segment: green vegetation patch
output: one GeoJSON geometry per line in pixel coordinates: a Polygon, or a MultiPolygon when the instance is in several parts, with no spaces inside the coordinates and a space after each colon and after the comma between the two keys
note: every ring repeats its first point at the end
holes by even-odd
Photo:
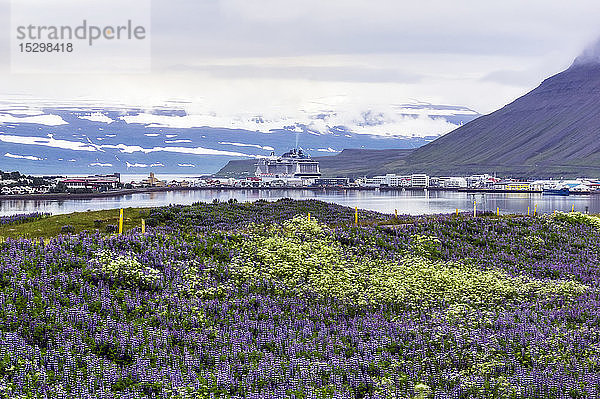
{"type": "MultiPolygon", "coordinates": [[[[0,226],[0,241],[4,238],[48,238],[57,236],[61,234],[79,233],[83,231],[106,233],[116,232],[119,218],[119,209],[109,210],[81,212],[63,215],[55,215],[42,218],[37,220],[16,225],[10,225],[0,226]]],[[[128,208],[124,210],[124,232],[141,226],[141,219],[147,219],[151,208],[128,208]]]]}
{"type": "Polygon", "coordinates": [[[238,255],[232,259],[237,276],[245,281],[273,281],[299,293],[315,293],[323,297],[333,297],[359,305],[393,303],[415,308],[432,305],[443,300],[445,304],[467,303],[474,304],[504,303],[508,300],[520,300],[534,296],[576,295],[585,291],[588,287],[573,281],[546,281],[523,276],[512,276],[500,270],[484,270],[467,262],[452,262],[435,260],[434,237],[415,237],[414,251],[403,255],[398,260],[382,259],[374,255],[357,255],[332,237],[326,226],[304,217],[296,217],[279,225],[251,225],[248,230],[248,237],[238,244],[238,255]]]}
{"type": "Polygon", "coordinates": [[[96,274],[97,277],[106,279],[127,287],[154,288],[158,286],[162,278],[161,272],[151,267],[142,265],[139,261],[132,256],[121,255],[107,251],[101,251],[91,262],[93,266],[92,273],[96,274]]]}
{"type": "Polygon", "coordinates": [[[598,217],[585,214],[578,212],[565,213],[563,212],[558,212],[552,217],[556,220],[572,224],[583,224],[600,229],[600,218],[598,217]]]}

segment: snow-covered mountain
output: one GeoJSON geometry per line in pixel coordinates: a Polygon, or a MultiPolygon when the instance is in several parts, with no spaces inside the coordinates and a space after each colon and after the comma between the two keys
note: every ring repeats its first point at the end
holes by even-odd
{"type": "Polygon", "coordinates": [[[366,110],[340,111],[324,106],[301,110],[294,116],[268,115],[220,115],[213,112],[191,113],[174,104],[146,110],[117,106],[95,107],[90,106],[42,104],[33,107],[0,101],[0,170],[18,170],[25,173],[43,174],[74,173],[145,173],[151,169],[163,173],[214,173],[231,159],[258,158],[267,156],[273,151],[278,154],[298,145],[313,155],[334,155],[346,148],[363,148],[374,149],[419,147],[479,116],[477,112],[464,107],[435,105],[422,103],[402,104],[366,110]]]}

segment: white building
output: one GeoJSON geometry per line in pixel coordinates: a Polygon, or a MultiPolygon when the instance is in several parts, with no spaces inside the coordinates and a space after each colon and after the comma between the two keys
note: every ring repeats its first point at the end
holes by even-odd
{"type": "Polygon", "coordinates": [[[468,187],[479,188],[484,188],[491,187],[495,184],[497,179],[488,174],[484,174],[480,175],[472,175],[466,178],[468,187]]]}
{"type": "Polygon", "coordinates": [[[425,188],[429,187],[429,176],[425,174],[412,174],[411,177],[411,183],[412,187],[418,187],[425,188]]]}
{"type": "Polygon", "coordinates": [[[445,188],[466,188],[468,185],[467,179],[463,177],[439,177],[438,182],[439,180],[439,186],[445,188]]]}
{"type": "Polygon", "coordinates": [[[424,174],[401,175],[391,174],[387,174],[382,176],[375,176],[371,178],[359,179],[356,181],[360,186],[367,187],[420,187],[424,188],[429,187],[429,176],[424,174]]]}

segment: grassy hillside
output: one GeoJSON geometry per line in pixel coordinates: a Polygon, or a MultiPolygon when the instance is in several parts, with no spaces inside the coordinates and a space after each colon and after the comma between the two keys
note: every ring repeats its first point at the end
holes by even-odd
{"type": "MultiPolygon", "coordinates": [[[[118,226],[119,218],[119,210],[101,210],[75,213],[63,215],[46,216],[29,222],[25,218],[23,223],[9,224],[0,224],[0,239],[21,237],[24,238],[46,238],[53,237],[65,232],[79,233],[85,231],[92,233],[96,232],[105,233],[118,226]]],[[[141,220],[147,218],[151,208],[128,208],[124,210],[124,231],[128,231],[135,228],[141,228],[141,220]]]]}

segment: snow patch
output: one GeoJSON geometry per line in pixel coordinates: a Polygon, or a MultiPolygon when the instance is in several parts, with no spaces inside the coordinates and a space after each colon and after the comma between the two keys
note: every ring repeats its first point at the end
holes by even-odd
{"type": "Polygon", "coordinates": [[[104,114],[100,112],[96,112],[89,115],[83,116],[79,116],[79,119],[89,120],[89,121],[109,124],[115,122],[115,121],[104,114]]]}
{"type": "Polygon", "coordinates": [[[68,140],[54,139],[52,134],[48,134],[48,138],[39,137],[23,136],[0,134],[0,141],[14,144],[33,145],[37,145],[55,148],[67,149],[77,151],[83,151],[94,152],[98,151],[97,146],[88,143],[69,141],[68,140]]]}
{"type": "Polygon", "coordinates": [[[164,164],[158,162],[150,164],[150,165],[142,163],[135,163],[133,164],[129,162],[126,162],[127,169],[128,168],[138,168],[157,167],[164,167],[164,164]]]}
{"type": "Polygon", "coordinates": [[[130,153],[141,152],[146,154],[156,152],[167,152],[196,155],[216,155],[240,157],[244,157],[257,158],[261,156],[252,155],[236,152],[224,151],[211,149],[200,147],[162,147],[144,148],[140,146],[131,146],[123,144],[119,144],[117,145],[102,145],[101,148],[112,149],[118,149],[122,153],[130,153]]]}
{"type": "Polygon", "coordinates": [[[19,155],[8,153],[7,153],[3,156],[15,159],[22,159],[36,161],[40,161],[44,159],[38,157],[27,155],[19,155]]]}
{"type": "Polygon", "coordinates": [[[177,140],[165,140],[165,143],[169,144],[180,143],[191,143],[192,141],[193,140],[183,139],[179,139],[177,140]]]}
{"type": "Polygon", "coordinates": [[[219,142],[219,144],[223,145],[227,145],[243,147],[251,147],[270,151],[274,151],[274,148],[269,146],[263,146],[252,144],[248,144],[232,142],[219,142]]]}
{"type": "Polygon", "coordinates": [[[13,123],[17,123],[36,124],[50,126],[56,126],[68,124],[67,122],[63,120],[61,116],[55,115],[41,115],[21,117],[16,117],[12,115],[8,114],[0,114],[0,124],[13,123]]]}

